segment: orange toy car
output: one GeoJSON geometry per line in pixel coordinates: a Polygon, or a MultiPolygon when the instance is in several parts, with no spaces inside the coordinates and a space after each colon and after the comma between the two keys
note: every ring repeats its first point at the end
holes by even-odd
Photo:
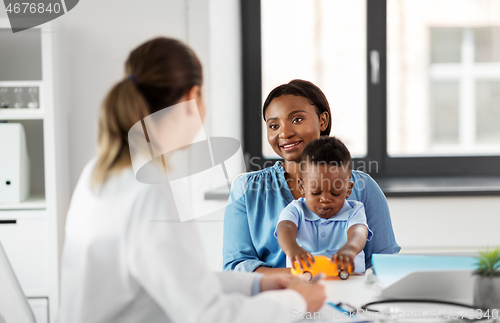
{"type": "Polygon", "coordinates": [[[314,256],[315,262],[311,264],[311,267],[308,267],[306,263],[303,260],[302,262],[304,269],[303,271],[298,264],[299,263],[295,263],[295,268],[292,267],[291,273],[296,276],[300,276],[305,275],[311,280],[315,277],[322,273],[327,277],[338,277],[343,280],[347,280],[350,275],[349,272],[351,268],[349,268],[349,271],[341,270],[339,271],[337,268],[337,264],[331,262],[331,260],[329,257],[322,255],[318,255],[314,256]]]}

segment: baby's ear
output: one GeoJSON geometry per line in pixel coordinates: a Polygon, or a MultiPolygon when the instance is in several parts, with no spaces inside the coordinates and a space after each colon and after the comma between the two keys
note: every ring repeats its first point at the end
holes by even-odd
{"type": "Polygon", "coordinates": [[[349,182],[347,190],[346,198],[347,198],[351,195],[354,183],[353,181],[349,181],[349,182]]]}
{"type": "Polygon", "coordinates": [[[299,175],[297,181],[298,181],[298,185],[299,191],[302,195],[305,195],[304,182],[301,176],[302,175],[299,175]]]}

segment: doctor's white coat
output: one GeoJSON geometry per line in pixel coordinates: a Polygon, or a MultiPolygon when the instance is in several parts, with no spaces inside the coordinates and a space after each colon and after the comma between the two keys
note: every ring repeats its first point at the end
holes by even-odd
{"type": "Polygon", "coordinates": [[[306,312],[306,303],[300,294],[292,290],[272,291],[250,296],[252,283],[257,275],[251,273],[231,272],[210,272],[205,265],[203,248],[194,224],[179,222],[172,195],[167,185],[147,185],[136,181],[131,167],[111,177],[97,194],[91,190],[90,180],[95,160],[85,167],[74,193],[67,219],[65,243],[62,262],[61,299],[58,323],[131,322],[144,323],[167,322],[192,323],[257,322],[291,322],[297,313],[306,312]]]}

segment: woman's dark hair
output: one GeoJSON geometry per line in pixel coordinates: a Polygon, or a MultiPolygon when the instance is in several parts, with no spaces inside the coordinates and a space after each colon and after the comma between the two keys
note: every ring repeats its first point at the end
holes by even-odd
{"type": "Polygon", "coordinates": [[[272,100],[283,95],[292,95],[305,97],[307,99],[315,106],[318,117],[324,112],[328,112],[328,124],[326,129],[319,134],[322,136],[329,136],[331,129],[331,112],[329,104],[324,94],[319,87],[308,81],[298,79],[294,79],[288,83],[280,85],[272,90],[267,97],[263,105],[262,115],[265,122],[265,113],[272,100]]]}
{"type": "Polygon", "coordinates": [[[149,115],[177,103],[194,86],[201,86],[203,77],[201,63],[193,51],[186,45],[180,41],[169,38],[160,37],[148,41],[135,48],[129,55],[125,63],[125,77],[112,87],[105,99],[100,111],[98,133],[99,154],[93,174],[93,184],[98,185],[103,184],[110,174],[130,165],[131,160],[128,142],[128,132],[132,126],[149,115]]]}

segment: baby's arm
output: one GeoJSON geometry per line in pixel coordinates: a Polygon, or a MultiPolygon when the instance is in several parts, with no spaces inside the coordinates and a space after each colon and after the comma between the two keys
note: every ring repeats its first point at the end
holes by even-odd
{"type": "Polygon", "coordinates": [[[282,220],[278,225],[276,231],[279,245],[285,253],[289,258],[291,262],[293,267],[295,268],[295,260],[299,263],[300,268],[303,270],[302,259],[309,267],[311,266],[310,259],[314,264],[314,258],[311,253],[308,252],[304,249],[299,246],[296,241],[297,233],[298,229],[294,222],[286,220],[282,220]]]}
{"type": "Polygon", "coordinates": [[[347,235],[347,242],[337,253],[332,256],[332,262],[337,261],[338,270],[342,269],[346,270],[347,269],[350,274],[354,271],[354,258],[364,249],[368,236],[368,231],[367,227],[363,224],[356,224],[351,226],[348,230],[347,235]]]}

